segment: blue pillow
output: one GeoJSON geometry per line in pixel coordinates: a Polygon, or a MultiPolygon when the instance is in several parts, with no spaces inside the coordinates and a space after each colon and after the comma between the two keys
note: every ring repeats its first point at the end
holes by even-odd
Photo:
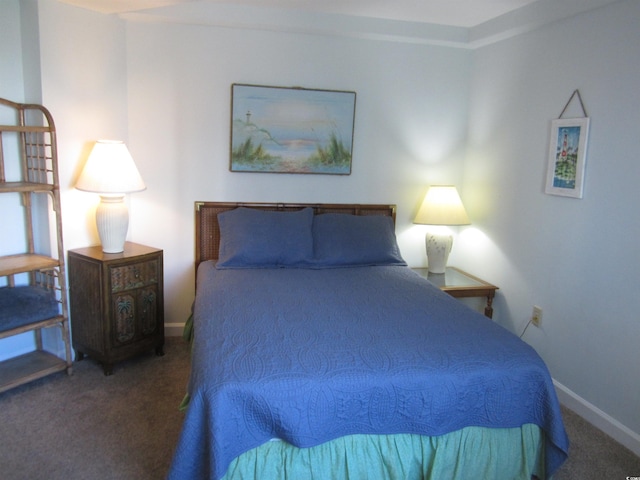
{"type": "Polygon", "coordinates": [[[312,227],[314,214],[312,208],[305,208],[298,211],[288,212],[267,211],[241,207],[218,214],[218,219],[221,237],[217,269],[244,268],[300,267],[308,265],[313,261],[313,246],[312,227]]]}
{"type": "Polygon", "coordinates": [[[400,253],[395,236],[393,221],[391,217],[378,215],[364,216],[345,214],[323,214],[315,216],[313,226],[315,268],[326,268],[342,266],[375,265],[407,265],[400,253]]]}

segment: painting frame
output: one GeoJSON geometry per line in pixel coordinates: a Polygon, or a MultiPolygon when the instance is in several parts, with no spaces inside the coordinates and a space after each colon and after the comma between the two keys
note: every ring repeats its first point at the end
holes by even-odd
{"type": "Polygon", "coordinates": [[[551,127],[545,193],[548,194],[581,199],[583,195],[590,119],[586,117],[560,119],[552,120],[551,127]]]}
{"type": "Polygon", "coordinates": [[[229,166],[230,172],[300,174],[351,175],[355,120],[356,91],[315,89],[310,88],[270,86],[235,83],[231,85],[231,124],[229,166]]]}

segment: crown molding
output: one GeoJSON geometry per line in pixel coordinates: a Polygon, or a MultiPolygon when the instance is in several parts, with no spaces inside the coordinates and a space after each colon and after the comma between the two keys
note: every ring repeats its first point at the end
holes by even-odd
{"type": "Polygon", "coordinates": [[[336,14],[312,13],[298,10],[257,7],[209,2],[188,2],[129,13],[122,13],[118,16],[127,22],[180,24],[298,34],[353,38],[362,40],[438,46],[473,50],[535,30],[544,26],[622,0],[538,0],[538,1],[474,27],[468,28],[336,14]]]}

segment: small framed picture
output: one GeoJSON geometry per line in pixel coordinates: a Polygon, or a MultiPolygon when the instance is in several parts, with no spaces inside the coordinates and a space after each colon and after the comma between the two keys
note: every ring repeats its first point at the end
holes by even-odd
{"type": "Polygon", "coordinates": [[[558,119],[552,121],[551,130],[545,193],[550,194],[576,198],[582,198],[584,181],[589,125],[589,117],[558,119]]]}
{"type": "Polygon", "coordinates": [[[351,91],[342,91],[232,84],[232,102],[230,171],[235,172],[246,172],[347,175],[351,173],[356,93],[351,91]]]}

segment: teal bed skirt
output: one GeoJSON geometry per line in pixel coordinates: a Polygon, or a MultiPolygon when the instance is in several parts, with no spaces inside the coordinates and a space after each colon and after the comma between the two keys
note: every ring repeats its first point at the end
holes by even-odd
{"type": "Polygon", "coordinates": [[[354,435],[342,437],[311,448],[298,448],[280,440],[270,441],[239,456],[229,466],[224,480],[274,479],[283,480],[385,480],[416,480],[420,479],[447,480],[467,480],[492,479],[527,480],[546,477],[544,470],[544,434],[537,425],[527,424],[520,428],[498,429],[471,427],[436,437],[403,434],[395,435],[354,435]]]}

